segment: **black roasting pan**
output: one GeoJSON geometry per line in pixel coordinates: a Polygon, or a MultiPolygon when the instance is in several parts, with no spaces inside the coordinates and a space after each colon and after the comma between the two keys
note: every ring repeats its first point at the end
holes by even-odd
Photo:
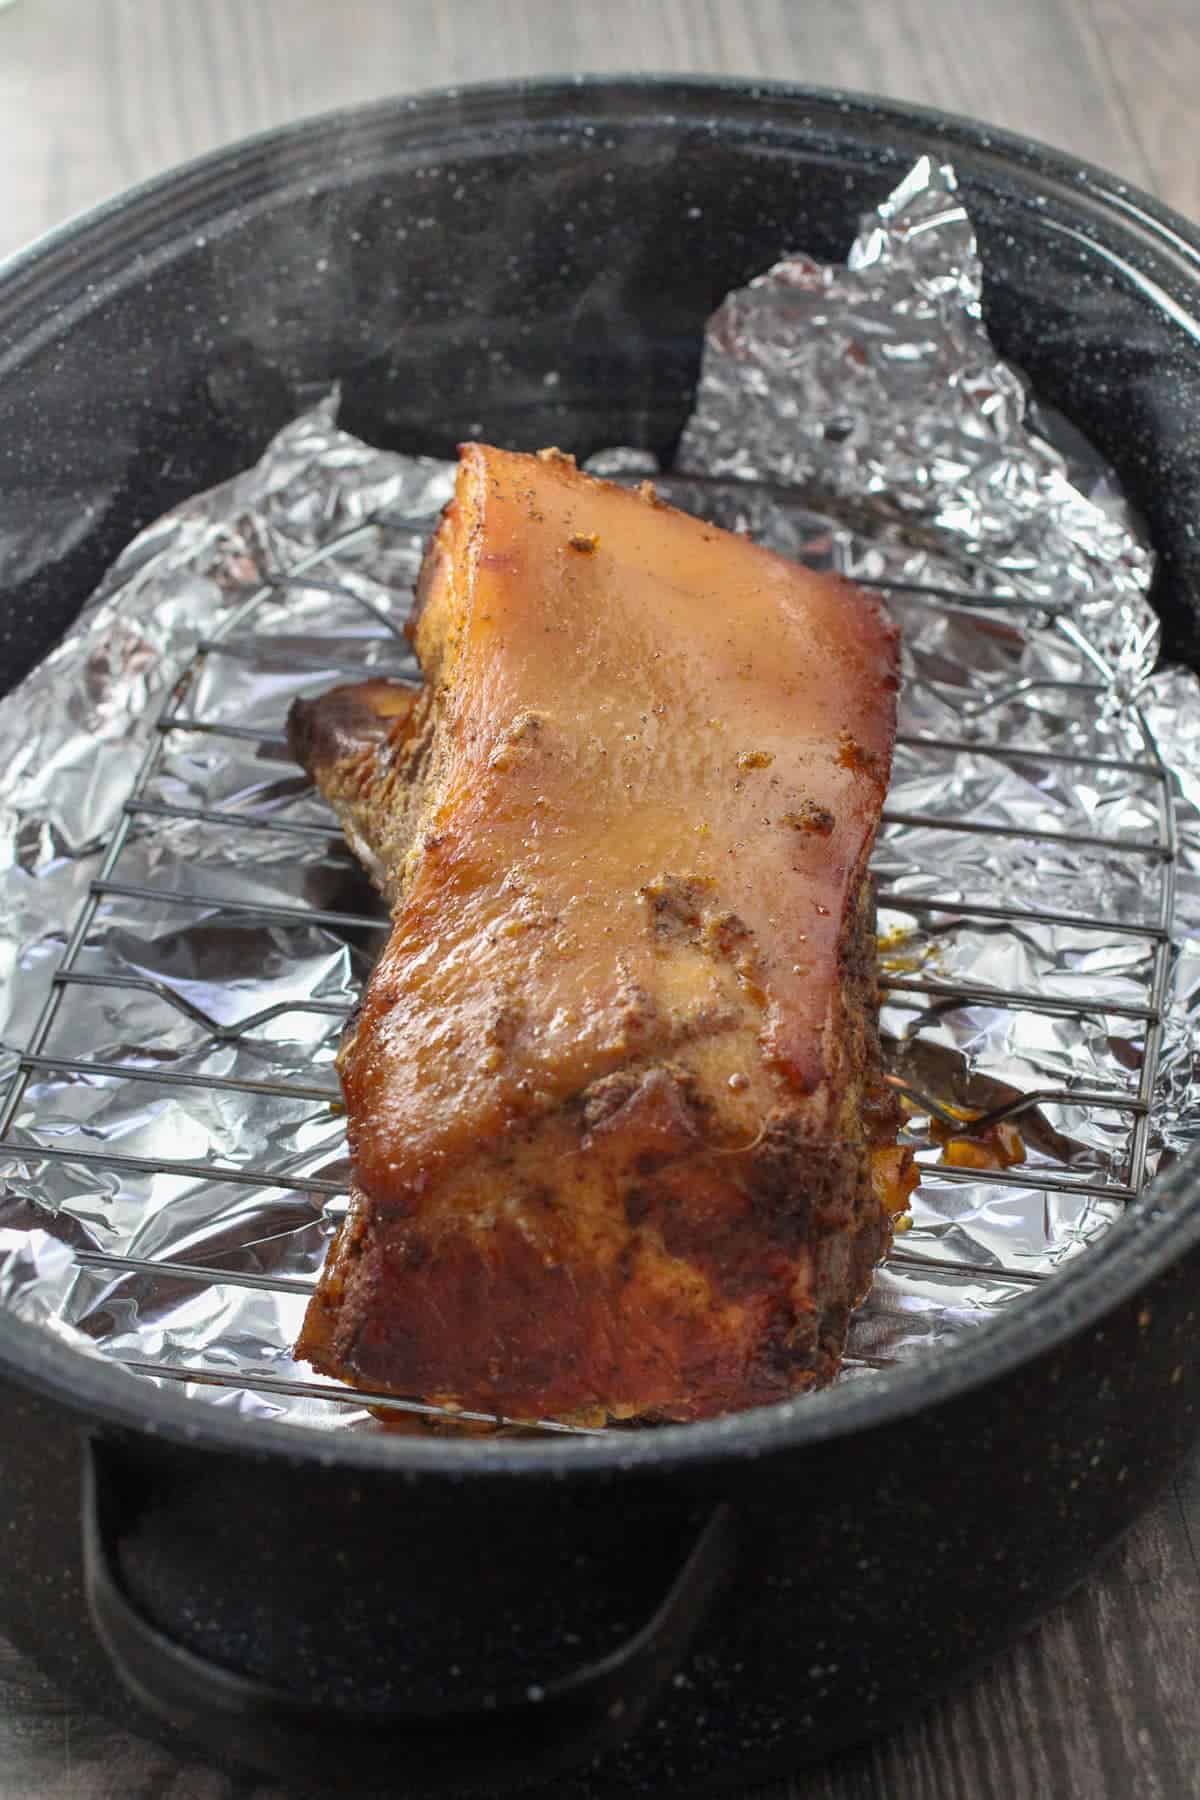
{"type": "MultiPolygon", "coordinates": [[[[681,1793],[778,1772],[887,1725],[994,1652],[1070,1588],[1160,1489],[1198,1435],[1200,1164],[1193,1157],[1137,1204],[1098,1246],[967,1346],[812,1399],[708,1424],[580,1439],[487,1443],[309,1432],[187,1403],[0,1315],[0,1628],[87,1703],[180,1746],[330,1792],[429,1794],[553,1781],[558,1797],[681,1793]]],[[[995,341],[1111,459],[1149,523],[1162,563],[1156,596],[1171,657],[1200,662],[1200,234],[1159,204],[1060,154],[955,118],[853,96],[734,82],[605,79],[445,92],[319,119],[238,146],[154,182],[50,236],[0,271],[0,665],[7,688],[53,645],[121,545],[164,508],[249,463],[277,427],[338,379],[346,425],[382,445],[444,453],[476,430],[518,447],[640,442],[668,454],[689,405],[705,314],[787,245],[843,257],[857,221],[922,150],[952,157],[979,229],[995,341]]]]}

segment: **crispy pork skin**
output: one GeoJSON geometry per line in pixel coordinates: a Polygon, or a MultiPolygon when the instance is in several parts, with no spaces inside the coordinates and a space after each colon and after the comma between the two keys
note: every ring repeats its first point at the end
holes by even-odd
{"type": "Polygon", "coordinates": [[[355,1191],[307,1314],[297,1353],[322,1371],[360,1386],[518,1417],[695,1419],[780,1399],[835,1374],[851,1307],[864,1295],[905,1184],[897,1178],[894,1108],[880,1077],[873,921],[867,862],[890,772],[897,683],[897,634],[879,605],[847,582],[808,570],[636,492],[587,477],[557,451],[530,456],[470,444],[422,573],[415,630],[423,689],[370,681],[294,707],[290,741],[393,907],[393,929],[340,1055],[355,1191]]]}

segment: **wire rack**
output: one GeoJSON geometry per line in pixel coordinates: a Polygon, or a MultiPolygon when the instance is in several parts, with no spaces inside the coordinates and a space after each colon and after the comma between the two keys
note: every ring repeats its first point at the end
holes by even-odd
{"type": "MultiPolygon", "coordinates": [[[[144,1054],[100,1058],[60,1054],[50,1039],[79,1039],[71,1030],[71,1004],[84,988],[140,990],[188,1020],[212,1046],[242,1044],[287,1013],[326,1016],[334,1030],[353,1008],[350,998],[285,1000],[225,1024],[187,991],[151,974],[105,972],[79,966],[103,905],[115,899],[234,917],[254,924],[315,927],[380,945],[389,921],[378,912],[267,903],[199,889],[182,893],[127,877],[131,848],[171,824],[209,825],[239,842],[244,834],[342,844],[333,816],[293,820],[236,806],[198,807],[159,797],[164,756],[180,734],[245,742],[257,758],[288,762],[285,736],[198,711],[194,703],[214,669],[257,664],[279,654],[278,638],[255,633],[260,610],[294,592],[324,590],[358,607],[367,631],[363,654],[336,661],[287,645],[288,667],[320,678],[378,676],[413,682],[414,666],[398,622],[335,574],[339,558],[367,543],[380,524],[371,522],[259,586],[198,649],[163,702],[124,809],[74,923],[48,995],[0,1108],[0,1152],[23,1165],[66,1163],[112,1180],[160,1174],[191,1181],[302,1195],[334,1222],[346,1206],[345,1151],[328,1147],[272,1165],[150,1158],[89,1144],[83,1128],[41,1136],[30,1084],[44,1077],[141,1083],[338,1106],[333,1080],[271,1079],[149,1066],[144,1054]]],[[[1138,1001],[1103,1000],[1103,1014],[1126,1021],[1141,1044],[1136,1084],[1124,1087],[1046,1086],[989,1108],[974,1130],[1046,1107],[1099,1108],[1131,1119],[1122,1179],[1027,1166],[989,1171],[987,1184],[1128,1203],[1146,1183],[1151,1108],[1162,1043],[1169,977],[1176,843],[1169,779],[1144,720],[1138,719],[1145,754],[1126,759],[1003,743],[1002,756],[1061,766],[1077,782],[1120,773],[1145,783],[1155,796],[1156,830],[1142,839],[1052,828],[1026,833],[984,818],[887,809],[884,825],[1024,839],[1136,859],[1157,887],[1151,918],[1121,923],[1106,915],[1000,902],[972,903],[880,889],[879,906],[917,920],[979,921],[1019,930],[1035,925],[1096,929],[1111,940],[1143,945],[1144,980],[1138,1001]]],[[[423,1402],[260,1369],[181,1366],[155,1353],[153,1331],[142,1352],[117,1358],[134,1374],[435,1418],[452,1416],[423,1402]]],[[[168,1283],[257,1289],[301,1303],[312,1291],[316,1273],[263,1272],[173,1256],[141,1257],[80,1247],[78,1267],[168,1283]]],[[[940,977],[923,969],[889,972],[885,961],[881,979],[885,992],[934,1009],[972,1005],[1083,1020],[1097,1010],[1088,1000],[940,977]]],[[[874,583],[904,604],[937,609],[1046,610],[1017,596],[881,580],[874,583]]],[[[968,716],[1055,687],[1099,697],[1102,683],[1073,679],[993,685],[964,708],[968,716]]],[[[968,732],[965,736],[901,735],[899,744],[919,753],[983,756],[999,752],[968,732]]],[[[997,1273],[980,1265],[912,1255],[898,1239],[891,1266],[981,1277],[997,1273]]],[[[892,1080],[924,1113],[956,1125],[962,1117],[896,1075],[892,1080]]],[[[1044,1272],[1005,1269],[1016,1291],[1047,1278],[1044,1272]]],[[[976,1169],[938,1166],[942,1181],[978,1181],[976,1169]]],[[[512,1423],[469,1412],[452,1414],[455,1421],[504,1426],[512,1423]]],[[[544,1419],[533,1429],[568,1433],[582,1428],[544,1419]]]]}

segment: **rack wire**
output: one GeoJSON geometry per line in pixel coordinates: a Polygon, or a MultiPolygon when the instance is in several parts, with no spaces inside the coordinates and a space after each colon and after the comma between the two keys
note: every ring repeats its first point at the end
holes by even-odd
{"type": "MultiPolygon", "coordinates": [[[[307,1013],[337,1022],[352,1010],[349,1000],[313,998],[272,1003],[233,1023],[224,1023],[187,993],[150,974],[108,973],[78,966],[103,902],[113,899],[227,914],[261,925],[305,925],[380,942],[389,922],[378,913],[255,901],[201,889],[183,893],[124,877],[123,864],[133,845],[159,829],[182,823],[211,825],[234,838],[243,833],[342,844],[335,820],[280,818],[235,807],[189,807],[154,795],[168,746],[182,734],[247,743],[259,757],[287,761],[285,737],[195,709],[203,675],[221,661],[255,665],[278,650],[278,640],[252,630],[261,607],[299,589],[326,591],[353,602],[376,631],[367,639],[370,675],[414,680],[397,622],[354,587],[325,574],[382,528],[377,520],[359,527],[261,584],[198,649],[167,695],[116,828],[74,923],[49,991],[0,1107],[0,1154],[21,1164],[62,1162],[114,1175],[154,1175],[319,1197],[333,1219],[346,1206],[345,1152],[328,1148],[272,1166],[157,1159],[86,1145],[78,1128],[65,1140],[49,1142],[19,1121],[35,1076],[80,1077],[338,1105],[336,1088],[321,1082],[172,1070],[126,1057],[98,1058],[60,1054],[48,1046],[81,989],[134,990],[157,999],[203,1032],[210,1046],[237,1046],[288,1014],[307,1013]],[[395,641],[395,657],[373,655],[395,641]]],[[[1162,1042],[1170,969],[1177,844],[1169,778],[1144,719],[1137,715],[1145,755],[1126,759],[950,735],[902,734],[897,743],[919,753],[1026,759],[1089,779],[1105,772],[1139,777],[1155,793],[1156,828],[1143,839],[1053,828],[1027,832],[983,818],[888,808],[884,825],[1026,840],[1133,858],[1157,877],[1157,903],[1151,919],[1121,923],[1103,914],[879,890],[879,906],[917,921],[975,921],[1012,928],[1069,926],[1148,947],[1144,996],[1135,1002],[1104,999],[1099,1010],[1143,1033],[1136,1087],[1046,1086],[994,1106],[972,1124],[975,1132],[1047,1107],[1102,1108],[1132,1118],[1123,1180],[1025,1166],[988,1171],[987,1183],[1128,1203],[1146,1183],[1152,1104],[1162,1042]]],[[[245,1369],[176,1365],[146,1353],[118,1358],[134,1374],[486,1425],[513,1423],[326,1381],[245,1369]]],[[[178,1257],[143,1257],[82,1248],[75,1253],[79,1268],[170,1282],[250,1288],[301,1299],[312,1293],[315,1274],[244,1270],[178,1257]]],[[[911,971],[889,971],[885,963],[880,982],[887,993],[946,1008],[974,1004],[1084,1021],[1098,1010],[1094,1002],[911,971]]],[[[1001,592],[979,595],[941,586],[857,578],[921,607],[1046,612],[1041,603],[1001,592]]],[[[1099,696],[1101,683],[1074,680],[1055,683],[1021,681],[985,690],[963,708],[964,719],[1051,687],[1099,696]]],[[[900,1238],[888,1259],[893,1268],[983,1277],[998,1272],[973,1263],[913,1256],[900,1238]]],[[[288,644],[290,667],[362,678],[368,662],[306,655],[288,644]]],[[[961,1115],[895,1075],[892,1082],[929,1116],[961,1127],[961,1115]]],[[[1045,1272],[1005,1268],[1002,1276],[1019,1290],[1048,1279],[1045,1272]]],[[[938,1164],[940,1180],[978,1182],[979,1170],[938,1164]]],[[[584,1428],[544,1419],[533,1429],[570,1433],[584,1428]]],[[[865,1354],[856,1360],[866,1367],[886,1361],[865,1354]]]]}

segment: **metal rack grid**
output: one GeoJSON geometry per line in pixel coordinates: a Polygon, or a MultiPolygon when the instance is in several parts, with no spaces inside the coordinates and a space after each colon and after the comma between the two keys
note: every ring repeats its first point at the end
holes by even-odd
{"type": "MultiPolygon", "coordinates": [[[[241,636],[263,603],[299,586],[351,599],[392,637],[401,639],[397,623],[352,587],[322,578],[322,567],[364,544],[381,526],[369,521],[260,585],[198,649],[163,703],[124,809],[74,924],[46,1000],[0,1107],[0,1152],[22,1162],[54,1160],[124,1173],[148,1173],[325,1196],[334,1215],[348,1194],[345,1181],[295,1166],[249,1167],[156,1159],[11,1136],[31,1078],[38,1073],[100,1077],[337,1103],[330,1088],[297,1081],[269,1081],[135,1067],[125,1062],[63,1057],[46,1049],[72,993],[86,987],[138,989],[153,995],[203,1029],[212,1045],[234,1043],[282,1015],[300,1012],[346,1017],[350,1004],[316,999],[279,1002],[227,1026],[167,983],[151,976],[94,973],[76,967],[102,901],[109,896],[245,915],[259,922],[383,933],[390,923],[383,916],[169,891],[120,879],[121,862],[141,821],[200,821],[234,832],[279,833],[340,842],[337,823],[280,819],[232,809],[187,807],[152,798],[150,790],[172,736],[185,732],[247,742],[286,757],[285,737],[185,711],[204,667],[215,657],[254,662],[272,639],[241,636]]],[[[1139,712],[1144,759],[1105,757],[1004,743],[1002,755],[1086,771],[1123,772],[1154,783],[1158,816],[1155,835],[1144,840],[1051,829],[1027,833],[982,819],[885,809],[882,822],[1112,851],[1142,859],[1160,870],[1157,916],[1146,924],[1045,908],[942,900],[879,888],[879,905],[914,917],[1075,926],[1152,946],[1144,1004],[1102,1000],[1098,1010],[1145,1028],[1137,1090],[1044,1087],[995,1108],[973,1122],[974,1131],[1050,1104],[1104,1108],[1133,1116],[1124,1181],[1095,1182],[1027,1167],[988,1170],[987,1183],[1128,1202],[1145,1186],[1152,1100],[1163,1038],[1177,849],[1168,773],[1139,712]]],[[[167,1364],[144,1357],[118,1359],[133,1373],[489,1425],[514,1422],[337,1384],[167,1364]]],[[[81,1250],[75,1253],[79,1267],[308,1296],[314,1280],[241,1271],[204,1263],[81,1250]]],[[[1098,1008],[1059,997],[883,970],[880,985],[886,992],[926,997],[931,1003],[983,1004],[1084,1020],[1098,1008]]],[[[923,606],[1047,613],[1043,604],[1021,597],[859,576],[854,579],[923,606]]],[[[908,1255],[900,1239],[887,1260],[894,1267],[974,1277],[1000,1275],[1018,1287],[1038,1284],[1047,1274],[908,1255]]],[[[308,659],[288,646],[290,666],[360,678],[367,673],[412,682],[412,666],[308,659]]],[[[986,756],[996,747],[975,738],[898,734],[898,746],[986,756]]],[[[1048,686],[1100,694],[1101,682],[1023,682],[985,695],[978,711],[1048,686]]],[[[960,1117],[894,1075],[891,1082],[931,1116],[961,1128],[960,1117]]],[[[939,1179],[978,1182],[979,1170],[938,1164],[939,1179]]],[[[534,1429],[578,1434],[588,1428],[542,1419],[534,1429]]],[[[325,1168],[340,1159],[326,1148],[317,1154],[325,1168]]],[[[880,1359],[864,1356],[852,1360],[874,1367],[880,1359]]]]}

